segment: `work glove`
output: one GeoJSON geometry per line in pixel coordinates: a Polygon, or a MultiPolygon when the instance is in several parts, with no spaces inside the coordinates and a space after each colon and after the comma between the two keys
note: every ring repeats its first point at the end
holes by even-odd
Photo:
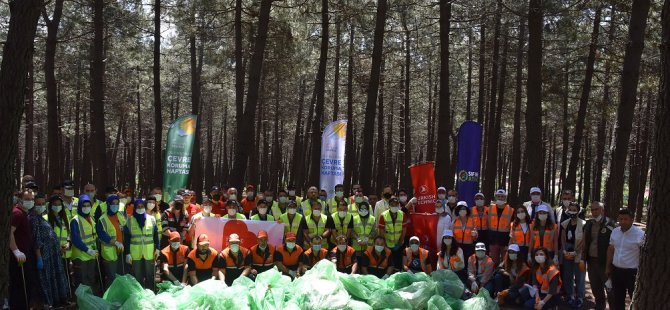
{"type": "Polygon", "coordinates": [[[389,278],[389,274],[385,274],[382,278],[382,280],[385,280],[389,278]]]}
{"type": "Polygon", "coordinates": [[[132,258],[130,254],[127,254],[125,258],[127,264],[132,265],[132,258]]]}
{"type": "Polygon", "coordinates": [[[115,245],[118,251],[122,252],[124,250],[124,246],[122,242],[117,241],[116,240],[115,245]]]}
{"type": "Polygon", "coordinates": [[[180,281],[176,280],[174,282],[173,280],[173,284],[176,286],[182,286],[182,283],[180,281]]]}
{"type": "Polygon", "coordinates": [[[473,282],[471,285],[471,292],[475,293],[477,292],[479,287],[478,286],[476,282],[473,282]]]}
{"type": "Polygon", "coordinates": [[[17,249],[13,251],[13,253],[16,259],[19,264],[22,264],[26,262],[26,258],[25,254],[18,249],[17,249]]]}
{"type": "Polygon", "coordinates": [[[96,257],[98,256],[98,251],[93,249],[88,249],[87,254],[91,256],[96,257]]]}
{"type": "Polygon", "coordinates": [[[38,256],[37,259],[37,266],[38,270],[42,270],[44,267],[44,265],[43,260],[41,256],[38,256]]]}

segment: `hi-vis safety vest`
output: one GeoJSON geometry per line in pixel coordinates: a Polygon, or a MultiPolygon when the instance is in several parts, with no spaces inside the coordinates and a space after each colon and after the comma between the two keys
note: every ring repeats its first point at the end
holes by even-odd
{"type": "MultiPolygon", "coordinates": [[[[553,265],[548,268],[546,273],[542,274],[541,268],[537,268],[535,276],[540,288],[541,293],[545,294],[549,294],[550,284],[551,280],[559,275],[559,271],[553,265]]],[[[562,281],[560,275],[558,278],[558,284],[557,289],[559,292],[562,285],[562,281]]]]}
{"type": "Polygon", "coordinates": [[[266,220],[263,220],[261,219],[259,214],[253,214],[255,215],[251,216],[250,220],[265,221],[271,221],[269,222],[275,221],[275,220],[274,216],[270,215],[271,214],[266,214],[266,220]]]}
{"type": "Polygon", "coordinates": [[[453,227],[454,239],[460,244],[474,244],[474,239],[471,231],[476,231],[476,226],[475,221],[473,217],[467,217],[466,222],[464,227],[462,222],[461,217],[457,217],[454,222],[453,227]]]}
{"type": "Polygon", "coordinates": [[[289,220],[288,215],[289,214],[285,213],[280,216],[280,220],[284,225],[284,235],[289,232],[294,232],[292,233],[298,234],[298,230],[303,217],[301,214],[297,213],[294,215],[293,219],[290,223],[289,220]]]}
{"type": "Polygon", "coordinates": [[[155,225],[155,219],[151,216],[147,216],[146,218],[144,227],[140,227],[135,217],[131,217],[127,224],[128,224],[131,236],[130,241],[130,254],[133,260],[153,260],[153,256],[155,251],[155,246],[153,238],[153,234],[155,225]]]}
{"type": "Polygon", "coordinates": [[[531,240],[531,231],[532,229],[530,224],[527,224],[526,232],[524,232],[521,223],[517,224],[513,222],[510,229],[510,236],[516,245],[529,247],[531,240]]]}
{"type": "MultiPolygon", "coordinates": [[[[306,217],[306,223],[308,230],[309,235],[322,235],[326,230],[327,215],[321,214],[317,223],[314,221],[312,216],[306,217]]],[[[311,243],[312,240],[305,240],[305,248],[310,248],[312,244],[311,243]]],[[[321,243],[322,247],[328,247],[327,239],[322,239],[321,243]]]]}
{"type": "MultiPolygon", "coordinates": [[[[69,240],[70,239],[69,232],[65,224],[61,226],[56,225],[55,224],[53,228],[55,233],[59,240],[59,245],[61,246],[65,246],[69,240]]],[[[65,252],[62,256],[67,259],[71,258],[72,256],[72,246],[70,249],[65,252]]]]}
{"type": "MultiPolygon", "coordinates": [[[[109,261],[115,261],[118,259],[118,255],[116,246],[107,244],[100,239],[101,249],[101,255],[104,260],[109,261]]],[[[114,242],[117,240],[116,230],[113,224],[109,218],[109,214],[104,214],[99,220],[104,230],[114,242]]],[[[125,226],[125,218],[122,213],[117,213],[117,217],[119,224],[120,231],[122,231],[122,227],[125,226]]]]}
{"type": "Polygon", "coordinates": [[[536,227],[530,228],[532,236],[533,243],[533,247],[536,249],[540,247],[544,247],[551,251],[557,251],[554,248],[554,236],[557,232],[557,225],[553,223],[551,227],[537,227],[539,229],[535,229],[536,227]],[[540,229],[544,229],[544,232],[542,238],[540,238],[540,229]]]}
{"type": "MultiPolygon", "coordinates": [[[[71,220],[76,222],[78,226],[79,232],[79,236],[84,244],[90,249],[95,249],[96,245],[95,241],[96,237],[94,226],[93,226],[91,216],[87,219],[83,218],[77,215],[71,220]]],[[[74,246],[73,245],[72,258],[73,259],[82,261],[86,261],[94,259],[94,257],[74,246]]]]}
{"type": "Polygon", "coordinates": [[[356,236],[356,240],[352,241],[353,247],[356,251],[365,251],[369,246],[374,244],[374,240],[372,240],[372,233],[374,226],[375,221],[374,216],[368,216],[364,222],[359,215],[355,215],[357,216],[353,216],[354,228],[354,232],[356,236]],[[362,239],[367,238],[367,244],[363,245],[359,245],[358,239],[364,240],[362,239]]]}
{"type": "Polygon", "coordinates": [[[333,221],[335,225],[335,230],[338,232],[335,234],[331,234],[330,240],[331,239],[332,244],[337,244],[336,237],[339,235],[344,235],[346,236],[349,230],[349,224],[352,220],[353,218],[352,214],[347,212],[343,221],[339,217],[338,212],[336,212],[331,215],[333,219],[333,221]]]}
{"type": "Polygon", "coordinates": [[[509,232],[510,226],[512,219],[513,213],[513,209],[506,203],[501,214],[498,214],[498,208],[496,205],[492,205],[488,210],[489,220],[488,224],[489,226],[489,230],[496,232],[509,232]]]}
{"type": "Polygon", "coordinates": [[[397,243],[402,242],[401,238],[403,229],[402,226],[404,214],[402,211],[399,211],[398,210],[395,223],[392,219],[390,209],[382,213],[385,223],[385,238],[387,247],[391,248],[395,247],[397,243]]]}

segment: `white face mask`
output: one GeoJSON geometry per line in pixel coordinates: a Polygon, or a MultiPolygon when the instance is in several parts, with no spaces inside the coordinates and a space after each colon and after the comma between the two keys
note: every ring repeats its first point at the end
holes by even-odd
{"type": "Polygon", "coordinates": [[[484,206],[484,200],[480,200],[482,199],[478,200],[475,200],[476,207],[477,206],[479,207],[484,206]]]}
{"type": "Polygon", "coordinates": [[[312,246],[313,252],[319,252],[321,248],[321,244],[316,244],[312,246]]]}
{"type": "Polygon", "coordinates": [[[288,242],[287,241],[286,246],[289,250],[291,250],[295,248],[295,242],[288,242]]]}
{"type": "Polygon", "coordinates": [[[336,197],[341,198],[342,198],[344,193],[342,191],[338,191],[336,192],[335,193],[336,197]]]}
{"type": "Polygon", "coordinates": [[[355,197],[355,201],[358,205],[359,204],[363,202],[363,197],[355,197]]]}
{"type": "Polygon", "coordinates": [[[536,257],[535,255],[535,261],[540,264],[544,263],[546,259],[546,256],[541,256],[537,255],[536,257]]]}
{"type": "Polygon", "coordinates": [[[476,257],[480,259],[484,258],[485,256],[485,251],[476,251],[476,257]]]}
{"type": "Polygon", "coordinates": [[[22,205],[25,210],[31,210],[34,206],[34,201],[30,200],[24,200],[23,202],[22,200],[22,205]]]}
{"type": "Polygon", "coordinates": [[[254,196],[254,192],[247,192],[247,197],[248,199],[252,199],[254,196]]]}
{"type": "Polygon", "coordinates": [[[599,222],[602,220],[603,216],[601,213],[599,216],[594,219],[599,222]]]}
{"type": "Polygon", "coordinates": [[[517,218],[521,219],[519,220],[524,220],[526,218],[526,214],[524,213],[517,213],[517,218]]]}
{"type": "Polygon", "coordinates": [[[290,209],[286,209],[288,210],[288,214],[292,214],[290,215],[296,214],[297,210],[296,208],[288,208],[290,209]]]}
{"type": "Polygon", "coordinates": [[[259,214],[263,215],[267,214],[267,208],[258,208],[258,210],[259,214]]]}
{"type": "Polygon", "coordinates": [[[158,200],[158,202],[162,201],[162,195],[160,194],[155,194],[154,196],[157,202],[158,200]]]}
{"type": "Polygon", "coordinates": [[[541,221],[546,221],[548,216],[548,214],[538,214],[538,219],[541,221]]]}
{"type": "Polygon", "coordinates": [[[562,205],[567,208],[571,202],[570,200],[562,200],[562,205]]]}
{"type": "Polygon", "coordinates": [[[232,244],[231,243],[230,248],[233,253],[237,253],[239,251],[240,245],[238,244],[232,244]]]}
{"type": "Polygon", "coordinates": [[[272,202],[273,200],[273,196],[266,196],[265,199],[266,202],[272,202]]]}
{"type": "Polygon", "coordinates": [[[456,203],[456,197],[454,196],[449,196],[448,198],[448,202],[454,204],[452,203],[456,203]]]}
{"type": "Polygon", "coordinates": [[[82,207],[82,213],[86,215],[90,214],[92,208],[90,207],[82,207]]]}
{"type": "Polygon", "coordinates": [[[296,191],[294,190],[289,190],[288,192],[289,196],[294,196],[296,195],[296,191]]]}
{"type": "Polygon", "coordinates": [[[344,218],[346,215],[346,211],[338,211],[338,215],[340,218],[344,218]]]}
{"type": "Polygon", "coordinates": [[[459,211],[459,216],[461,217],[465,217],[467,215],[467,211],[463,209],[459,211]]]}
{"type": "Polygon", "coordinates": [[[230,195],[229,196],[229,200],[236,200],[237,196],[236,198],[236,194],[232,194],[230,195]]]}
{"type": "Polygon", "coordinates": [[[155,207],[155,203],[147,203],[147,209],[150,211],[154,209],[155,207]]]}
{"type": "Polygon", "coordinates": [[[531,195],[531,201],[534,203],[539,203],[541,200],[541,195],[531,195]]]}
{"type": "Polygon", "coordinates": [[[410,249],[414,252],[418,251],[419,247],[419,245],[417,244],[411,244],[410,247],[410,249]]]}
{"type": "Polygon", "coordinates": [[[360,216],[367,216],[369,213],[367,209],[359,209],[358,212],[360,216]]]}
{"type": "Polygon", "coordinates": [[[212,209],[212,207],[210,206],[206,206],[202,208],[204,209],[203,210],[205,214],[207,214],[211,213],[212,209]]]}
{"type": "Polygon", "coordinates": [[[37,213],[38,214],[43,214],[46,209],[46,205],[37,205],[36,207],[35,205],[35,210],[37,213]]]}
{"type": "Polygon", "coordinates": [[[54,213],[59,213],[62,209],[62,205],[52,205],[51,208],[52,209],[54,213]]]}
{"type": "Polygon", "coordinates": [[[402,195],[404,196],[399,196],[399,200],[401,203],[405,203],[407,200],[407,196],[406,196],[402,195]]]}
{"type": "Polygon", "coordinates": [[[392,213],[396,213],[398,212],[400,208],[398,207],[390,207],[390,212],[392,213]]]}
{"type": "Polygon", "coordinates": [[[231,216],[236,216],[237,212],[237,210],[235,209],[228,209],[228,215],[231,216]]]}
{"type": "Polygon", "coordinates": [[[288,202],[289,198],[288,200],[288,197],[279,197],[279,203],[280,203],[284,204],[288,202]]]}
{"type": "Polygon", "coordinates": [[[136,213],[142,215],[143,213],[144,215],[146,211],[145,208],[140,208],[142,209],[136,209],[136,213]]]}
{"type": "Polygon", "coordinates": [[[90,192],[86,192],[86,195],[90,198],[88,199],[95,200],[95,198],[96,192],[94,191],[90,192]]]}
{"type": "Polygon", "coordinates": [[[515,261],[517,259],[517,255],[519,254],[513,253],[509,253],[508,256],[511,261],[515,261]]]}
{"type": "Polygon", "coordinates": [[[375,246],[375,251],[378,252],[382,252],[384,250],[384,246],[382,245],[375,245],[374,248],[375,246]]]}
{"type": "Polygon", "coordinates": [[[507,202],[504,200],[496,200],[496,205],[501,206],[502,206],[507,202]]]}
{"type": "Polygon", "coordinates": [[[319,217],[320,217],[321,213],[321,210],[313,210],[312,213],[314,216],[319,217]]]}
{"type": "Polygon", "coordinates": [[[443,200],[446,198],[446,194],[438,194],[438,199],[443,200]]]}
{"type": "Polygon", "coordinates": [[[446,246],[450,246],[452,244],[453,240],[454,239],[444,239],[443,242],[446,246]]]}
{"type": "Polygon", "coordinates": [[[444,208],[442,207],[438,207],[440,208],[436,208],[436,213],[438,214],[442,214],[444,212],[444,208]]]}
{"type": "Polygon", "coordinates": [[[73,197],[74,195],[74,190],[72,189],[65,189],[64,191],[64,195],[67,197],[73,197]]]}
{"type": "Polygon", "coordinates": [[[337,246],[338,250],[338,251],[343,252],[347,249],[347,245],[339,245],[337,246]]]}
{"type": "Polygon", "coordinates": [[[179,248],[180,246],[180,242],[171,242],[170,245],[171,243],[171,248],[175,250],[179,248]]]}

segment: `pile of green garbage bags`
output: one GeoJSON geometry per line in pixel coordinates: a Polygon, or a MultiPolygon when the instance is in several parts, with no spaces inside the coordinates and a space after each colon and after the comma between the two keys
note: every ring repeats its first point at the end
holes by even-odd
{"type": "Polygon", "coordinates": [[[258,274],[255,281],[245,277],[239,277],[229,288],[223,281],[209,280],[193,286],[180,287],[168,282],[159,283],[160,294],[145,289],[130,275],[118,276],[101,299],[93,294],[90,287],[82,285],[76,290],[77,301],[79,309],[89,310],[144,309],[194,309],[198,310],[235,309],[265,310],[284,309],[296,310],[303,309],[348,309],[357,310],[380,309],[415,309],[444,310],[453,309],[480,310],[499,309],[497,304],[485,289],[466,301],[460,299],[464,291],[464,286],[455,273],[447,270],[437,270],[431,274],[402,272],[394,274],[383,280],[371,275],[350,275],[337,272],[334,263],[324,260],[316,265],[303,276],[293,280],[274,269],[258,274]]]}

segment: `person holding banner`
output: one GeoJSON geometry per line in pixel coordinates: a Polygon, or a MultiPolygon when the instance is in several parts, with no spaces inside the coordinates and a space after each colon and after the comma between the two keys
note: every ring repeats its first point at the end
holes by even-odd
{"type": "MultiPolygon", "coordinates": [[[[469,258],[474,252],[475,241],[478,240],[478,233],[476,228],[475,220],[470,213],[470,208],[468,208],[466,203],[459,203],[454,211],[457,216],[456,217],[453,224],[453,235],[463,251],[464,256],[469,258]]],[[[467,261],[466,266],[467,268],[467,261]]]]}
{"type": "Polygon", "coordinates": [[[331,233],[330,240],[333,245],[337,245],[337,237],[341,235],[345,236],[347,240],[350,240],[354,225],[352,213],[348,212],[348,207],[345,201],[341,201],[338,205],[336,212],[332,213],[328,223],[326,224],[326,228],[330,229],[331,233]]]}
{"type": "Polygon", "coordinates": [[[374,229],[375,223],[375,218],[370,215],[370,203],[363,201],[358,206],[358,211],[353,216],[353,236],[352,240],[353,248],[360,254],[373,244],[374,237],[376,236],[376,229],[374,229]]]}
{"type": "Polygon", "coordinates": [[[489,230],[488,221],[488,214],[489,208],[485,200],[484,194],[480,192],[475,194],[474,199],[474,206],[470,209],[472,216],[475,220],[475,224],[477,228],[479,239],[488,241],[488,228],[489,230]]]}
{"type": "Polygon", "coordinates": [[[252,246],[250,250],[251,254],[251,260],[252,268],[251,273],[256,274],[261,273],[270,269],[274,266],[275,247],[268,243],[268,233],[263,230],[259,230],[257,237],[258,242],[256,245],[252,246]]]}
{"type": "Polygon", "coordinates": [[[377,236],[374,241],[374,246],[368,247],[360,258],[361,274],[365,275],[370,274],[376,276],[381,279],[387,279],[394,271],[392,259],[392,253],[390,249],[385,246],[385,238],[382,236],[377,236]]]}
{"type": "Polygon", "coordinates": [[[222,276],[221,280],[225,281],[226,285],[231,286],[234,280],[240,277],[249,276],[251,273],[251,268],[252,258],[249,249],[241,246],[241,240],[238,234],[233,233],[229,237],[229,246],[221,251],[218,259],[214,261],[214,266],[218,267],[222,272],[222,276]]]}
{"type": "Polygon", "coordinates": [[[327,239],[331,234],[331,230],[327,228],[327,225],[329,217],[325,214],[321,210],[323,206],[317,201],[311,201],[312,207],[312,212],[311,216],[305,218],[307,229],[303,230],[305,243],[304,244],[305,248],[310,249],[314,244],[312,242],[316,236],[321,236],[319,245],[323,248],[328,248],[328,244],[327,239]]]}
{"type": "Polygon", "coordinates": [[[331,250],[330,255],[330,259],[337,267],[337,271],[342,273],[349,274],[356,274],[358,270],[358,264],[356,252],[351,246],[348,246],[348,239],[343,235],[338,235],[336,239],[336,247],[331,250]]]}
{"type": "Polygon", "coordinates": [[[259,200],[256,204],[256,209],[253,215],[250,216],[250,220],[265,221],[275,221],[275,217],[273,215],[269,215],[268,212],[268,204],[267,202],[264,198],[263,200],[259,200]]]}
{"type": "Polygon", "coordinates": [[[406,216],[400,209],[400,201],[396,198],[391,198],[389,202],[390,204],[390,208],[381,214],[378,226],[379,235],[385,237],[386,246],[390,248],[392,252],[392,259],[394,264],[394,268],[398,270],[402,270],[402,260],[404,247],[403,246],[409,220],[409,216],[406,216]]]}
{"type": "Polygon", "coordinates": [[[187,277],[186,262],[189,251],[188,246],[181,244],[181,237],[179,233],[172,231],[169,235],[169,239],[170,245],[162,249],[159,258],[160,270],[162,279],[169,281],[178,286],[187,283],[187,277]]]}
{"type": "Polygon", "coordinates": [[[234,200],[228,200],[226,203],[227,214],[222,217],[226,219],[231,219],[246,220],[246,217],[242,214],[238,213],[239,209],[238,202],[234,200]]]}
{"type": "Polygon", "coordinates": [[[303,244],[303,233],[306,227],[306,223],[302,214],[297,213],[297,203],[294,201],[289,201],[289,204],[287,208],[287,212],[280,216],[279,221],[284,224],[284,231],[285,239],[288,233],[293,233],[296,237],[298,244],[303,244]]]}
{"type": "Polygon", "coordinates": [[[214,213],[213,208],[213,201],[207,198],[205,198],[202,203],[202,211],[198,213],[191,217],[191,220],[189,225],[188,236],[187,240],[192,240],[190,241],[185,241],[186,244],[192,243],[190,245],[191,248],[195,248],[195,239],[196,241],[195,234],[196,228],[198,224],[202,218],[211,217],[219,217],[219,215],[214,213]]]}
{"type": "Polygon", "coordinates": [[[495,203],[489,207],[488,217],[489,233],[489,254],[496,266],[501,262],[505,254],[510,237],[509,235],[510,227],[514,214],[514,210],[507,202],[507,192],[503,189],[498,189],[495,194],[496,199],[495,203]]]}
{"type": "Polygon", "coordinates": [[[159,254],[159,239],[158,226],[155,218],[147,213],[147,208],[144,200],[139,199],[134,202],[134,213],[127,221],[124,227],[124,247],[126,263],[132,266],[132,274],[141,285],[145,288],[153,290],[154,286],[155,266],[155,259],[159,254]]]}
{"type": "Polygon", "coordinates": [[[301,276],[306,271],[305,266],[306,258],[304,254],[303,248],[296,244],[297,238],[296,234],[293,232],[289,232],[285,234],[285,243],[276,249],[274,258],[275,264],[280,272],[294,279],[301,276]]]}
{"type": "Polygon", "coordinates": [[[310,269],[320,261],[326,258],[329,253],[327,247],[322,246],[323,242],[327,244],[327,240],[320,235],[316,234],[311,240],[311,246],[305,251],[306,261],[306,269],[310,269]]]}
{"type": "Polygon", "coordinates": [[[255,188],[252,184],[248,184],[246,188],[246,196],[242,199],[240,203],[241,203],[244,215],[249,214],[256,208],[256,204],[259,200],[255,192],[255,188]]]}
{"type": "Polygon", "coordinates": [[[215,264],[218,254],[216,250],[209,247],[210,242],[208,236],[205,234],[200,234],[197,239],[197,248],[192,250],[187,257],[188,274],[191,285],[195,285],[200,282],[212,279],[221,279],[223,275],[215,264]]]}
{"type": "Polygon", "coordinates": [[[409,240],[409,247],[405,248],[405,253],[403,259],[403,270],[407,272],[411,272],[415,273],[420,272],[424,272],[430,275],[432,271],[432,263],[430,260],[429,251],[425,249],[420,247],[420,241],[418,236],[412,236],[409,240]]]}

